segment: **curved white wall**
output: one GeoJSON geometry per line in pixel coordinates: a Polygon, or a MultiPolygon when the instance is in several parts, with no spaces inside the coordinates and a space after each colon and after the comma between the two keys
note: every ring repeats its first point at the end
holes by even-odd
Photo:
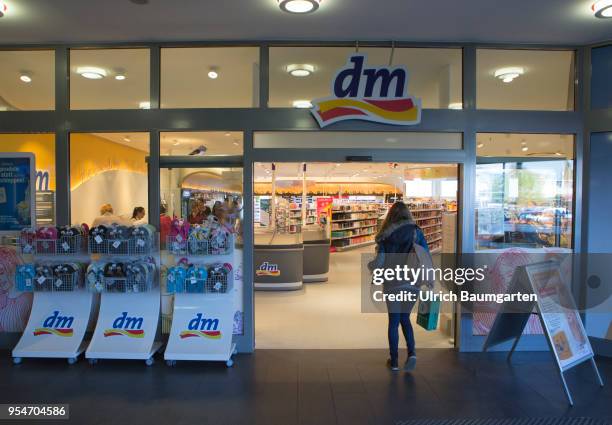
{"type": "Polygon", "coordinates": [[[86,181],[71,192],[71,223],[86,223],[91,224],[98,215],[100,206],[109,202],[113,207],[116,214],[130,217],[134,207],[143,206],[147,210],[148,198],[148,183],[146,174],[123,170],[109,170],[101,173],[86,181]]]}

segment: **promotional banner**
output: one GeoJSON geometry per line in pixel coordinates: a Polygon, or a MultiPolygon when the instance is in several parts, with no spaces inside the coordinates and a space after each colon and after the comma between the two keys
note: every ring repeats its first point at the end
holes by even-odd
{"type": "Polygon", "coordinates": [[[34,221],[35,201],[33,184],[34,182],[34,158],[32,154],[23,153],[25,154],[3,154],[0,158],[0,231],[8,232],[13,231],[19,231],[24,228],[31,227],[34,221]]]}
{"type": "Polygon", "coordinates": [[[316,202],[316,210],[318,222],[320,223],[322,217],[327,218],[327,223],[331,223],[333,198],[331,197],[317,197],[316,202]]]}

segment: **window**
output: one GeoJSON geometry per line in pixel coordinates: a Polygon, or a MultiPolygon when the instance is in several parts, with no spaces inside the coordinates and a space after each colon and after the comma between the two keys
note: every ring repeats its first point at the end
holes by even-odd
{"type": "MultiPolygon", "coordinates": [[[[149,152],[149,133],[73,133],[70,138],[70,177],[71,199],[71,223],[86,223],[91,226],[101,214],[100,207],[109,203],[112,207],[112,215],[117,222],[129,223],[135,207],[147,207],[148,201],[147,157],[149,152]]],[[[147,222],[146,215],[141,221],[147,222]]]]}
{"type": "Polygon", "coordinates": [[[555,247],[572,249],[573,207],[574,182],[573,177],[573,136],[567,135],[482,133],[477,135],[478,153],[476,175],[476,249],[490,249],[514,247],[533,248],[555,247]]]}
{"type": "Polygon", "coordinates": [[[574,109],[574,51],[506,50],[479,49],[477,53],[477,108],[484,109],[517,110],[536,110],[565,111],[574,109]]]}
{"type": "Polygon", "coordinates": [[[162,132],[160,135],[160,155],[165,156],[201,156],[205,157],[226,156],[241,156],[243,153],[243,134],[240,132],[216,132],[162,132]]]}
{"type": "Polygon", "coordinates": [[[303,149],[362,148],[385,149],[462,149],[462,133],[393,132],[327,132],[295,131],[293,132],[257,132],[254,136],[254,148],[288,148],[303,149]]]}
{"type": "Polygon", "coordinates": [[[46,50],[28,51],[13,50],[15,51],[0,51],[0,111],[55,110],[55,59],[54,52],[46,50]]]}
{"type": "MultiPolygon", "coordinates": [[[[295,100],[310,100],[330,96],[330,86],[337,71],[346,64],[348,57],[356,51],[354,47],[275,47],[270,49],[270,88],[269,107],[292,107],[295,100]],[[292,65],[308,65],[310,72],[308,76],[294,76],[289,72],[292,65]]],[[[404,65],[409,72],[408,89],[409,94],[421,99],[423,108],[440,109],[452,108],[461,109],[462,103],[462,49],[406,48],[395,48],[392,65],[404,65]]],[[[391,58],[391,48],[360,48],[359,53],[367,54],[367,63],[371,66],[387,66],[391,58]]]]}
{"type": "Polygon", "coordinates": [[[76,50],[72,49],[70,53],[70,109],[98,109],[102,110],[111,109],[148,109],[150,105],[150,62],[148,49],[98,49],[76,50]]]}
{"type": "Polygon", "coordinates": [[[592,71],[591,82],[591,109],[597,109],[612,108],[612,80],[609,75],[612,75],[612,46],[608,46],[592,49],[591,56],[591,67],[592,71]]]}
{"type": "Polygon", "coordinates": [[[257,107],[259,102],[259,49],[255,47],[220,47],[216,48],[165,48],[161,50],[161,108],[246,108],[257,107]]]}
{"type": "Polygon", "coordinates": [[[56,180],[55,167],[55,136],[52,134],[0,134],[0,144],[3,152],[9,152],[32,153],[35,159],[36,173],[36,179],[35,183],[36,193],[36,219],[37,225],[50,225],[55,224],[55,184],[56,180]]]}

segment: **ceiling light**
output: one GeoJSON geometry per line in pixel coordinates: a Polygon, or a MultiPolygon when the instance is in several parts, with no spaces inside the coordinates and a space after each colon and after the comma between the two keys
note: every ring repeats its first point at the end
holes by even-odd
{"type": "Polygon", "coordinates": [[[231,133],[230,132],[226,132],[224,135],[227,137],[231,136],[231,133]]]}
{"type": "Polygon", "coordinates": [[[462,102],[454,102],[448,104],[448,109],[458,110],[462,110],[462,102]]]}
{"type": "Polygon", "coordinates": [[[22,82],[26,83],[30,83],[32,80],[31,76],[30,76],[26,74],[21,74],[19,78],[22,82]]]}
{"type": "Polygon", "coordinates": [[[562,153],[557,151],[556,153],[555,151],[555,155],[558,156],[562,156],[562,153]]]}
{"type": "Polygon", "coordinates": [[[132,139],[128,136],[126,136],[122,139],[126,142],[130,142],[131,140],[132,139]]]}
{"type": "Polygon", "coordinates": [[[77,68],[76,72],[83,77],[89,79],[101,79],[105,77],[106,77],[107,73],[105,69],[94,67],[80,67],[78,68],[77,68]]]}
{"type": "Polygon", "coordinates": [[[484,143],[480,142],[482,143],[478,143],[477,146],[477,148],[481,148],[484,147],[484,143]]]}
{"type": "Polygon", "coordinates": [[[119,74],[114,77],[116,81],[117,80],[122,81],[126,79],[126,76],[122,74],[119,74]]]}
{"type": "Polygon", "coordinates": [[[217,79],[219,75],[216,69],[211,67],[207,75],[211,79],[217,79]]]}
{"type": "Polygon", "coordinates": [[[235,141],[233,143],[234,146],[239,146],[239,142],[235,141]]]}
{"type": "Polygon", "coordinates": [[[312,103],[308,100],[294,100],[292,104],[294,108],[312,108],[312,103]]]}
{"type": "Polygon", "coordinates": [[[322,0],[277,0],[280,8],[284,11],[289,13],[300,14],[310,13],[316,11],[319,7],[322,0]]]}
{"type": "Polygon", "coordinates": [[[496,70],[494,74],[495,77],[501,80],[505,83],[510,83],[516,78],[525,73],[523,67],[508,67],[506,68],[501,68],[496,70]]]}
{"type": "Polygon", "coordinates": [[[6,14],[7,10],[7,6],[4,2],[3,0],[0,0],[0,17],[2,17],[6,14]]]}
{"type": "Polygon", "coordinates": [[[180,143],[177,139],[174,139],[173,142],[173,146],[177,146],[181,144],[180,143]]]}
{"type": "Polygon", "coordinates": [[[524,146],[520,149],[524,152],[525,152],[529,150],[530,149],[526,146],[524,146]]]}
{"type": "Polygon", "coordinates": [[[612,0],[597,0],[591,7],[591,8],[597,18],[612,18],[612,0]]]}
{"type": "Polygon", "coordinates": [[[142,109],[150,109],[151,105],[149,101],[144,101],[139,103],[139,108],[142,109]]]}
{"type": "Polygon", "coordinates": [[[291,64],[286,67],[286,71],[291,75],[295,77],[306,77],[314,72],[314,66],[309,64],[291,64]]]}

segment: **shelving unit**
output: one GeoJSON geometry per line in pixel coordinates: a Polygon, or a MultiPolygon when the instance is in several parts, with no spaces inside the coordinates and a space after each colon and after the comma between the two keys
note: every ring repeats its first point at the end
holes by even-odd
{"type": "Polygon", "coordinates": [[[408,205],[415,220],[423,232],[427,241],[429,247],[432,254],[441,252],[442,248],[443,232],[442,214],[444,210],[444,205],[440,202],[431,201],[421,202],[410,202],[410,200],[408,205]]]}
{"type": "Polygon", "coordinates": [[[332,223],[331,231],[332,249],[339,251],[344,251],[373,244],[375,243],[374,238],[377,231],[380,203],[352,203],[350,204],[335,204],[332,210],[332,223]]]}

